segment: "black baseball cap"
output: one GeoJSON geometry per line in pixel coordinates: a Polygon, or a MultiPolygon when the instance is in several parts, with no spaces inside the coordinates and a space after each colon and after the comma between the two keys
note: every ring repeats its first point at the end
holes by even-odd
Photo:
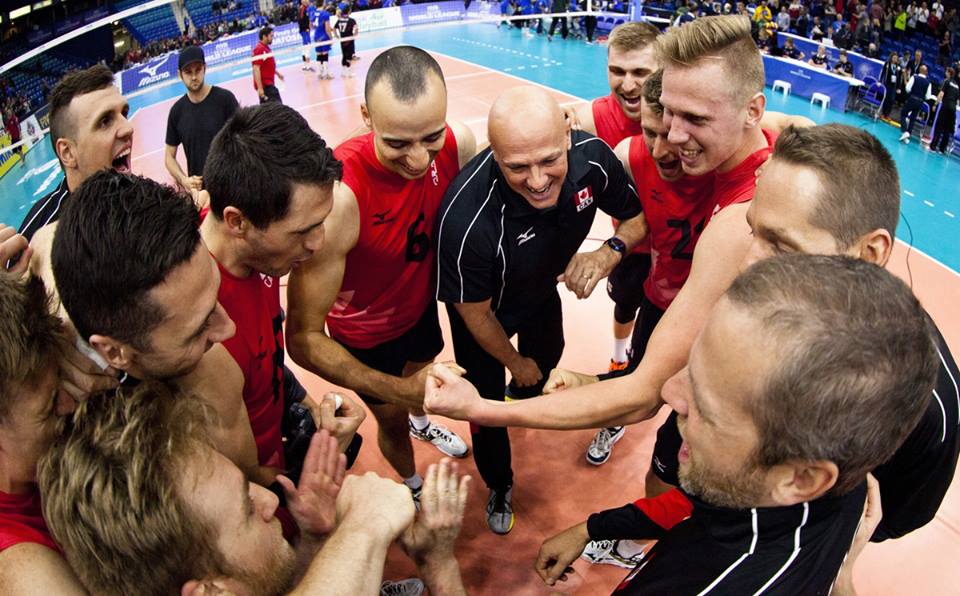
{"type": "Polygon", "coordinates": [[[185,66],[199,61],[205,64],[205,59],[203,51],[200,47],[192,45],[185,48],[180,52],[178,62],[178,70],[183,70],[185,66]]]}

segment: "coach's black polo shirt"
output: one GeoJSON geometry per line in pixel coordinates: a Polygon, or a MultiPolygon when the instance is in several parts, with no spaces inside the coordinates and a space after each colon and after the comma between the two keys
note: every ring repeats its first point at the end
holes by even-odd
{"type": "Polygon", "coordinates": [[[580,130],[571,133],[572,147],[567,153],[568,170],[555,208],[537,210],[508,186],[489,148],[473,158],[450,185],[441,206],[437,235],[438,275],[438,300],[450,303],[481,302],[491,298],[491,307],[504,327],[516,327],[556,292],[557,276],[562,273],[589,233],[598,208],[621,221],[641,213],[640,201],[619,160],[603,141],[580,130]]]}
{"type": "Polygon", "coordinates": [[[690,517],[665,531],[650,531],[657,527],[633,504],[592,515],[588,522],[589,537],[594,540],[621,538],[658,539],[657,543],[614,592],[616,596],[639,595],[662,595],[677,596],[701,594],[740,596],[746,594],[756,594],[792,596],[829,594],[859,524],[866,495],[866,484],[862,483],[851,492],[839,497],[827,497],[788,507],[747,509],[743,510],[715,507],[688,495],[694,507],[690,517]]]}
{"type": "Polygon", "coordinates": [[[902,536],[930,522],[936,514],[953,479],[960,451],[960,397],[958,368],[938,328],[935,336],[940,361],[937,382],[927,407],[920,421],[891,459],[876,468],[873,473],[880,483],[883,517],[872,539],[875,542],[902,536]]]}

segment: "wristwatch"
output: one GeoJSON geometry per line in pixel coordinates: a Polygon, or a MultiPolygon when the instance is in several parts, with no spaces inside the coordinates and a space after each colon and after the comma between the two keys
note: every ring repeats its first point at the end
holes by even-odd
{"type": "Polygon", "coordinates": [[[626,254],[627,248],[625,243],[619,237],[613,236],[605,241],[605,245],[607,246],[617,253],[622,257],[626,254]]]}

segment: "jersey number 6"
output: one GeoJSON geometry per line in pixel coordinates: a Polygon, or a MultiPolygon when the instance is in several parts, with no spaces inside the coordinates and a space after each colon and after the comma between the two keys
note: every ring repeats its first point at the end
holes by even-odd
{"type": "Polygon", "coordinates": [[[407,262],[421,262],[425,260],[430,247],[430,240],[428,235],[424,232],[417,231],[424,219],[424,214],[421,212],[418,217],[407,230],[407,241],[405,258],[407,262]]]}

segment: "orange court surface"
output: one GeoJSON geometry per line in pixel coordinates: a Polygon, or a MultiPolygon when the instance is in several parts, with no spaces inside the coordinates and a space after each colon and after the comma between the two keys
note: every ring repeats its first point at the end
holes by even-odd
{"type": "MultiPolygon", "coordinates": [[[[663,410],[657,419],[630,427],[608,463],[598,468],[587,463],[583,455],[595,431],[564,432],[517,429],[510,430],[515,478],[513,502],[517,521],[511,533],[501,537],[487,530],[484,511],[487,493],[470,456],[461,462],[461,469],[473,475],[472,493],[457,551],[467,591],[478,595],[533,595],[550,593],[532,570],[541,541],[603,509],[620,506],[641,496],[657,427],[666,414],[663,410]]],[[[904,538],[868,546],[856,568],[856,582],[860,595],[943,595],[960,593],[960,498],[956,480],[934,521],[904,538]]],[[[355,78],[318,81],[315,76],[301,76],[298,64],[280,68],[287,78],[283,102],[298,109],[318,132],[334,147],[361,124],[360,115],[365,69],[379,50],[361,52],[355,78]]],[[[606,370],[612,344],[612,304],[600,285],[588,300],[579,301],[562,287],[566,346],[560,366],[587,373],[606,370]]],[[[486,115],[492,102],[504,89],[531,82],[437,53],[448,85],[448,117],[470,125],[480,145],[486,141],[486,115]]],[[[939,325],[956,354],[960,348],[960,329],[956,306],[960,301],[960,278],[946,267],[914,250],[908,255],[906,244],[898,243],[890,269],[911,282],[914,290],[939,325]]],[[[164,136],[167,114],[174,98],[137,110],[132,119],[135,128],[134,171],[161,181],[172,182],[163,165],[164,136]]],[[[587,595],[610,594],[628,571],[610,566],[590,566],[582,561],[576,564],[583,583],[572,593],[587,595]]],[[[366,442],[352,473],[374,472],[397,478],[377,449],[375,420],[369,415],[361,430],[366,442]]],[[[386,563],[385,580],[415,576],[415,566],[394,546],[386,563]]],[[[221,85],[233,91],[242,105],[254,105],[257,99],[248,74],[221,85]]],[[[612,232],[609,218],[598,216],[584,250],[594,249],[612,232]]],[[[328,383],[290,363],[311,394],[318,395],[332,388],[328,383]]],[[[414,441],[419,471],[423,473],[428,463],[438,461],[442,455],[429,445],[414,441]]],[[[454,359],[445,313],[442,317],[446,346],[440,360],[454,359]]],[[[470,443],[468,424],[443,420],[470,443]]],[[[551,89],[560,103],[576,103],[583,100],[551,89]]]]}

